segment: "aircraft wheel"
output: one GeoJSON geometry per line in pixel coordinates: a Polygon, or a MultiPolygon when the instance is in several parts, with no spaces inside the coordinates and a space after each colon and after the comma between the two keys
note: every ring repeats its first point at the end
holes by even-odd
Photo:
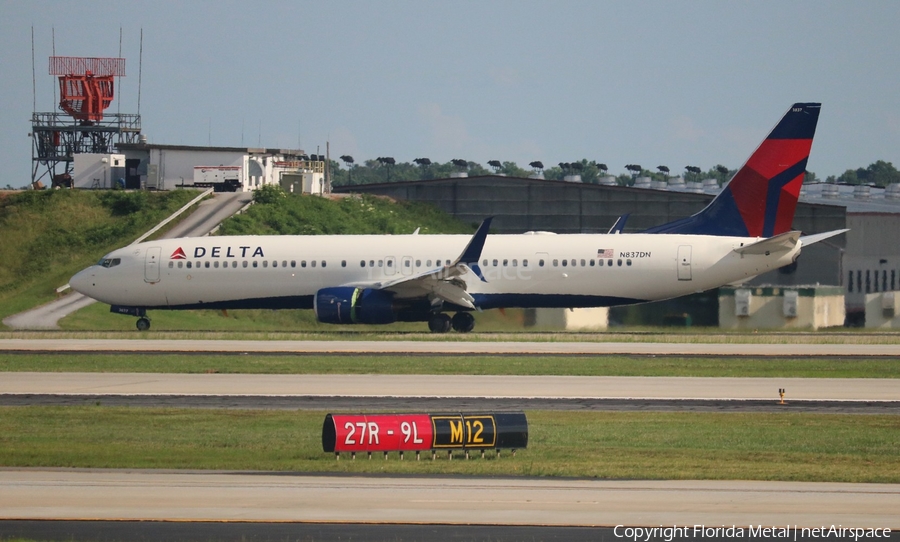
{"type": "Polygon", "coordinates": [[[434,333],[447,333],[451,328],[451,320],[450,316],[444,313],[438,313],[431,317],[428,323],[430,331],[434,333]]]}
{"type": "Polygon", "coordinates": [[[465,312],[458,312],[453,317],[451,321],[452,327],[455,331],[462,333],[467,333],[472,331],[475,326],[475,320],[471,313],[465,312]]]}
{"type": "Polygon", "coordinates": [[[145,331],[149,330],[151,326],[149,318],[142,317],[136,321],[136,326],[139,331],[145,331]]]}

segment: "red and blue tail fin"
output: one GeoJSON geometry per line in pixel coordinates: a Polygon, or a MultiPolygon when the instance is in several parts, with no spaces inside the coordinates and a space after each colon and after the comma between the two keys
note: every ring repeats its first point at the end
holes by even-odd
{"type": "Polygon", "coordinates": [[[714,200],[700,212],[690,217],[649,229],[645,233],[691,234],[748,237],[771,237],[791,230],[794,215],[821,107],[821,103],[798,103],[793,105],[778,124],[714,200]]]}

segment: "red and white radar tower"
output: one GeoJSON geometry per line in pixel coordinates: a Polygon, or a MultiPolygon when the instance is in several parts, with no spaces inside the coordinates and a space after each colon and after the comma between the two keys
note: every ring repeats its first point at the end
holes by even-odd
{"type": "Polygon", "coordinates": [[[109,154],[115,152],[115,147],[121,143],[137,143],[140,137],[141,123],[139,114],[105,113],[115,98],[115,78],[125,76],[125,58],[69,57],[50,56],[49,61],[49,74],[58,77],[60,94],[59,111],[50,113],[34,112],[32,117],[33,165],[32,183],[36,186],[38,181],[48,175],[55,185],[70,183],[75,154],[109,154]]]}

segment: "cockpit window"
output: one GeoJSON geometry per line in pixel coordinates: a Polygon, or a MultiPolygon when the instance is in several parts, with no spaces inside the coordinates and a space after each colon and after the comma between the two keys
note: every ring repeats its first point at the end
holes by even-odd
{"type": "Polygon", "coordinates": [[[109,268],[117,266],[121,263],[121,258],[102,258],[98,263],[98,265],[104,267],[109,268]]]}

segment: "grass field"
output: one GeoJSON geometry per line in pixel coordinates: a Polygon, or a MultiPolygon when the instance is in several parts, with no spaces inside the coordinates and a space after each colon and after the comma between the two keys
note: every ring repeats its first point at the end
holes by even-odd
{"type": "Polygon", "coordinates": [[[97,406],[89,407],[0,407],[0,465],[7,467],[159,468],[323,472],[505,475],[659,479],[737,479],[900,483],[900,417],[871,415],[642,413],[580,412],[529,412],[529,446],[514,458],[506,450],[499,460],[490,452],[485,459],[462,460],[458,452],[450,462],[443,453],[438,461],[400,460],[395,452],[386,461],[378,454],[368,461],[364,456],[352,461],[345,454],[340,461],[322,451],[320,437],[325,412],[242,410],[116,408],[97,406]]]}
{"type": "Polygon", "coordinates": [[[243,355],[121,354],[71,354],[34,354],[0,353],[0,371],[73,372],[218,373],[289,374],[425,374],[504,375],[740,377],[825,378],[900,378],[900,359],[823,359],[638,357],[618,356],[426,356],[356,355],[336,356],[314,355],[243,355]]]}

